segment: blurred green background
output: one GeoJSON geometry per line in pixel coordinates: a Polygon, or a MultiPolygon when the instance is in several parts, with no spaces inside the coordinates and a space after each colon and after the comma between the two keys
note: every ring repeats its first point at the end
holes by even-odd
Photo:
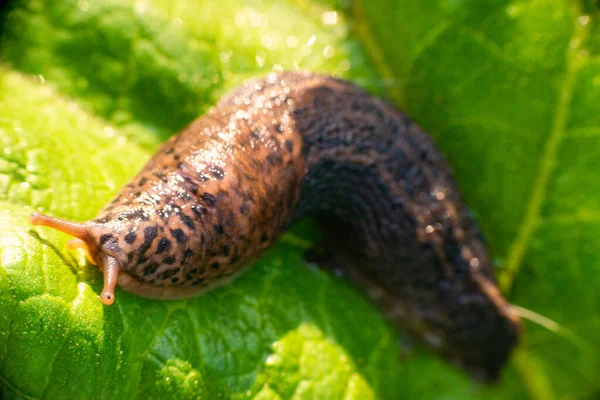
{"type": "Polygon", "coordinates": [[[600,399],[600,180],[597,169],[600,165],[600,5],[597,1],[537,0],[350,0],[91,1],[11,0],[0,8],[0,398],[37,398],[370,399],[600,399]],[[306,266],[301,253],[316,235],[309,223],[298,227],[241,278],[200,298],[177,302],[148,301],[119,291],[116,306],[103,307],[97,298],[101,285],[101,273],[65,248],[67,236],[46,230],[31,230],[26,217],[33,209],[76,220],[90,219],[140,167],[159,144],[248,77],[289,69],[306,69],[347,78],[396,103],[432,134],[455,170],[461,188],[489,242],[501,286],[507,297],[535,322],[526,322],[523,342],[495,387],[482,387],[420,347],[401,359],[397,335],[374,307],[344,281],[306,266]]]}

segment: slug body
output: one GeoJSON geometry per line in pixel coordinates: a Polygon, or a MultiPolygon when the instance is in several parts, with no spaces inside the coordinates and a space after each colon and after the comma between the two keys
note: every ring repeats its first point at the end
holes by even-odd
{"type": "Polygon", "coordinates": [[[337,261],[354,283],[363,288],[396,325],[409,327],[440,353],[482,379],[494,380],[519,338],[519,319],[497,289],[487,251],[476,225],[463,204],[449,168],[431,139],[401,112],[350,83],[330,77],[305,73],[282,73],[251,81],[221,100],[218,105],[164,144],[135,178],[91,222],[75,223],[35,213],[30,217],[34,224],[50,226],[78,237],[70,244],[87,248],[89,258],[104,271],[105,285],[101,298],[106,305],[113,302],[115,284],[146,298],[175,299],[193,296],[227,279],[259,257],[294,220],[308,215],[315,216],[337,261]]]}

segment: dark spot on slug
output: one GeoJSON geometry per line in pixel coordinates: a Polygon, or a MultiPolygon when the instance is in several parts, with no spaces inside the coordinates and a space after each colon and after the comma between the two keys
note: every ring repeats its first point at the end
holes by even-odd
{"type": "Polygon", "coordinates": [[[95,223],[100,224],[104,224],[110,221],[111,219],[106,216],[105,216],[101,218],[97,218],[93,220],[95,223]]]}
{"type": "Polygon", "coordinates": [[[208,211],[206,208],[199,204],[193,204],[191,207],[192,212],[194,213],[196,217],[200,218],[208,213],[208,211]]]}
{"type": "Polygon", "coordinates": [[[101,246],[103,245],[114,236],[110,235],[112,234],[104,234],[100,236],[99,245],[101,246]]]}
{"type": "Polygon", "coordinates": [[[143,186],[147,181],[147,178],[146,177],[142,177],[139,181],[138,184],[139,186],[143,186]]]}
{"type": "Polygon", "coordinates": [[[293,142],[290,140],[286,140],[284,144],[285,147],[288,152],[292,153],[293,151],[293,142]]]}
{"type": "Polygon", "coordinates": [[[218,262],[214,262],[210,264],[210,267],[214,270],[218,270],[220,267],[220,263],[218,262]]]}
{"type": "Polygon", "coordinates": [[[169,219],[172,214],[172,209],[168,208],[161,208],[157,210],[156,214],[160,217],[163,222],[163,223],[167,223],[169,219]]]}
{"type": "Polygon", "coordinates": [[[203,172],[199,172],[197,173],[197,177],[201,182],[205,182],[210,180],[210,177],[203,172]]]}
{"type": "Polygon", "coordinates": [[[216,203],[216,199],[215,198],[212,194],[208,193],[204,193],[201,197],[204,202],[205,202],[207,206],[212,207],[214,207],[216,203]]]}
{"type": "Polygon", "coordinates": [[[197,194],[198,190],[198,185],[193,179],[186,175],[183,175],[183,179],[185,183],[185,187],[191,192],[195,195],[197,194]]]}
{"type": "Polygon", "coordinates": [[[180,198],[186,201],[188,201],[192,200],[193,197],[188,193],[185,191],[183,191],[178,194],[178,195],[180,198]]]}
{"type": "Polygon", "coordinates": [[[209,172],[218,180],[222,180],[223,179],[225,175],[224,170],[220,167],[216,166],[212,166],[209,168],[209,172]]]}
{"type": "Polygon", "coordinates": [[[146,213],[143,209],[134,209],[136,210],[128,211],[123,211],[118,213],[115,218],[118,220],[139,220],[146,221],[149,219],[147,214],[146,213]]]}
{"type": "MultiPolygon", "coordinates": [[[[143,255],[150,247],[152,243],[156,237],[158,233],[158,229],[157,226],[151,226],[144,229],[144,240],[139,249],[139,252],[143,255]]],[[[143,261],[139,261],[140,263],[143,261]]]]}
{"type": "Polygon", "coordinates": [[[182,263],[185,263],[185,259],[186,260],[194,255],[194,252],[192,250],[188,249],[187,248],[184,252],[183,259],[182,263]]]}
{"type": "Polygon", "coordinates": [[[203,284],[205,279],[203,278],[199,278],[195,280],[192,285],[194,286],[198,286],[203,284]]]}
{"type": "Polygon", "coordinates": [[[168,182],[167,176],[165,174],[158,172],[154,172],[153,175],[160,179],[163,182],[168,182]]]}
{"type": "Polygon", "coordinates": [[[193,230],[195,229],[195,226],[192,218],[187,215],[183,214],[180,214],[180,217],[183,223],[188,229],[193,230]]]}
{"type": "Polygon", "coordinates": [[[171,235],[175,238],[178,243],[183,243],[187,242],[188,239],[186,234],[180,229],[173,229],[175,230],[171,230],[171,235]]]}
{"type": "Polygon", "coordinates": [[[159,279],[164,280],[168,279],[169,278],[178,272],[178,270],[176,269],[169,269],[164,271],[160,274],[159,279]]]}
{"type": "Polygon", "coordinates": [[[137,235],[134,231],[130,232],[125,236],[125,242],[129,244],[133,244],[135,241],[137,237],[137,235]]]}
{"type": "Polygon", "coordinates": [[[149,263],[144,269],[144,273],[143,271],[144,276],[148,276],[154,273],[155,273],[159,266],[157,263],[149,263]]]}
{"type": "Polygon", "coordinates": [[[276,153],[270,153],[266,158],[267,163],[272,166],[278,166],[282,164],[283,160],[280,154],[276,153]]]}
{"type": "Polygon", "coordinates": [[[223,226],[220,224],[216,225],[214,227],[215,232],[219,235],[223,235],[225,232],[223,226]]]}
{"type": "Polygon", "coordinates": [[[161,238],[158,244],[156,253],[159,254],[160,254],[170,249],[172,245],[171,241],[169,239],[162,237],[164,238],[161,238]]]}
{"type": "Polygon", "coordinates": [[[173,256],[168,256],[164,258],[163,258],[162,262],[165,264],[170,265],[174,264],[176,260],[177,259],[173,256]]]}

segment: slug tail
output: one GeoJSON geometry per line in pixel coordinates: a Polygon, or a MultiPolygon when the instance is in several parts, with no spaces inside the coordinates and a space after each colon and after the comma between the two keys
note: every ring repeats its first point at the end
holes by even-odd
{"type": "Polygon", "coordinates": [[[100,298],[103,304],[108,306],[113,304],[115,296],[115,290],[120,269],[120,264],[115,258],[108,255],[103,255],[101,261],[103,267],[104,281],[104,287],[102,292],[100,298]]]}

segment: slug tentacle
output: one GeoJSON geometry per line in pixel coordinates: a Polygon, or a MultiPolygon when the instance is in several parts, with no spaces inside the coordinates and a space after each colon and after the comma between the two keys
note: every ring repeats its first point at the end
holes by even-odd
{"type": "Polygon", "coordinates": [[[305,216],[315,216],[340,267],[345,268],[350,279],[365,291],[397,326],[407,326],[436,351],[481,379],[494,380],[513,348],[517,345],[520,328],[519,318],[498,290],[487,250],[476,224],[464,205],[450,169],[430,137],[400,111],[349,82],[321,75],[297,72],[277,74],[249,82],[222,99],[217,106],[166,142],[132,181],[92,220],[82,225],[33,213],[31,223],[55,228],[81,239],[106,276],[101,299],[105,305],[114,302],[114,285],[141,296],[160,299],[175,299],[193,296],[226,281],[257,259],[293,221],[305,216]]]}
{"type": "Polygon", "coordinates": [[[70,221],[55,217],[48,216],[40,213],[35,212],[30,215],[29,220],[32,225],[38,225],[50,227],[75,237],[87,243],[91,240],[91,238],[84,223],[79,223],[70,221]]]}
{"type": "Polygon", "coordinates": [[[108,255],[101,255],[101,265],[103,266],[104,282],[104,287],[100,296],[102,303],[106,305],[111,305],[114,301],[114,292],[117,284],[117,280],[119,273],[120,267],[118,261],[114,258],[108,255]]]}

